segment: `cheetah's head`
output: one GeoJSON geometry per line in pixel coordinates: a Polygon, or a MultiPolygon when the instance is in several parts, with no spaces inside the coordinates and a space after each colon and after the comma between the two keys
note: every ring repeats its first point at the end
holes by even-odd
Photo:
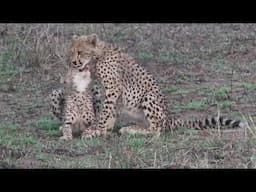
{"type": "Polygon", "coordinates": [[[98,50],[97,45],[98,41],[98,36],[95,34],[90,34],[92,35],[84,36],[86,35],[78,36],[73,36],[72,44],[71,47],[70,52],[71,50],[71,64],[74,68],[83,69],[86,67],[89,67],[89,65],[95,58],[98,50]]]}

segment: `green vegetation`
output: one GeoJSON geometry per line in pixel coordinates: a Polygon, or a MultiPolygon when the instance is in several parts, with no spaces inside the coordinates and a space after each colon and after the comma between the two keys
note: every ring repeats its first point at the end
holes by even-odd
{"type": "Polygon", "coordinates": [[[160,55],[157,59],[158,62],[163,63],[178,64],[183,64],[187,63],[187,59],[188,61],[187,57],[181,54],[171,54],[167,55],[160,55]]]}
{"type": "Polygon", "coordinates": [[[36,127],[44,130],[55,130],[59,128],[60,122],[58,122],[58,121],[46,118],[43,118],[39,120],[35,123],[36,127]]]}
{"type": "Polygon", "coordinates": [[[176,105],[175,108],[178,109],[194,110],[205,110],[208,106],[208,105],[201,101],[193,101],[189,103],[188,103],[185,105],[176,105]]]}
{"type": "Polygon", "coordinates": [[[226,87],[221,87],[219,88],[214,90],[216,100],[220,101],[218,100],[223,100],[227,99],[229,94],[230,94],[231,90],[230,88],[226,87]]]}
{"type": "Polygon", "coordinates": [[[256,90],[256,82],[255,84],[251,83],[244,83],[243,82],[242,87],[248,91],[252,91],[256,90]]]}
{"type": "Polygon", "coordinates": [[[8,51],[4,51],[6,52],[0,52],[0,85],[2,86],[4,84],[11,82],[15,79],[15,77],[18,73],[19,72],[16,66],[12,63],[13,53],[8,51]]]}
{"type": "Polygon", "coordinates": [[[234,102],[226,100],[227,101],[221,101],[223,102],[219,103],[220,107],[220,109],[229,109],[232,105],[233,103],[234,105],[234,102]]]}
{"type": "Polygon", "coordinates": [[[129,145],[135,149],[139,149],[144,145],[146,141],[145,138],[136,136],[130,136],[128,141],[128,145],[129,145]]]}
{"type": "Polygon", "coordinates": [[[171,88],[165,89],[165,93],[166,91],[167,93],[172,95],[176,95],[180,94],[184,96],[189,93],[193,91],[192,89],[184,89],[173,86],[171,88]]]}
{"type": "Polygon", "coordinates": [[[59,128],[61,125],[62,124],[58,121],[46,118],[43,118],[39,120],[33,123],[32,123],[35,127],[46,131],[48,135],[53,136],[59,136],[60,134],[59,128]]]}
{"type": "Polygon", "coordinates": [[[138,59],[147,62],[145,61],[149,61],[153,59],[154,59],[154,55],[150,53],[146,52],[140,52],[137,57],[138,57],[138,59]]]}

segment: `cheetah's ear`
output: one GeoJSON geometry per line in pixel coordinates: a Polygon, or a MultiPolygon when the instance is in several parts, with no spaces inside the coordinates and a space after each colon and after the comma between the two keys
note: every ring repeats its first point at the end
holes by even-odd
{"type": "Polygon", "coordinates": [[[96,46],[98,38],[97,34],[93,34],[95,33],[92,34],[88,36],[88,41],[94,46],[96,46]]]}

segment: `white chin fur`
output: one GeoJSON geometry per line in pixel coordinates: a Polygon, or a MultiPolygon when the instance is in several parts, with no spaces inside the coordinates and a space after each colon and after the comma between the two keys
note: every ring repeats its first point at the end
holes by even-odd
{"type": "Polygon", "coordinates": [[[88,71],[84,72],[82,72],[75,74],[75,75],[73,79],[74,86],[78,92],[81,92],[85,91],[91,81],[90,72],[88,71]]]}

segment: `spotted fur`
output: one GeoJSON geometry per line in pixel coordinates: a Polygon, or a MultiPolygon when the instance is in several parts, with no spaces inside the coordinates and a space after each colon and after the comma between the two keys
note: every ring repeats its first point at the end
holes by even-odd
{"type": "Polygon", "coordinates": [[[104,98],[98,121],[97,127],[105,135],[113,129],[117,116],[117,103],[121,102],[123,110],[134,116],[143,116],[146,122],[141,125],[130,126],[122,128],[120,132],[124,133],[128,132],[133,133],[141,133],[145,134],[149,133],[160,135],[162,132],[175,130],[179,127],[184,126],[195,129],[200,129],[213,128],[218,126],[221,128],[230,127],[228,128],[241,127],[245,124],[241,123],[243,122],[226,119],[222,117],[218,118],[206,118],[203,120],[191,120],[176,119],[170,116],[167,105],[166,100],[153,76],[149,73],[133,59],[126,54],[121,50],[98,39],[97,34],[91,34],[93,35],[74,37],[73,39],[71,49],[71,68],[81,70],[86,69],[91,72],[93,79],[97,80],[102,85],[104,92],[104,98]]]}
{"type": "Polygon", "coordinates": [[[92,94],[89,85],[91,81],[90,73],[88,70],[80,71],[75,69],[73,70],[69,70],[65,78],[65,83],[68,90],[71,86],[70,93],[64,93],[64,89],[59,89],[53,90],[50,96],[51,100],[51,106],[52,112],[57,118],[63,122],[63,124],[60,128],[63,134],[62,139],[67,140],[71,140],[73,137],[73,135],[82,135],[82,138],[86,138],[93,136],[95,131],[91,134],[92,125],[95,120],[95,112],[93,103],[92,94]]]}

